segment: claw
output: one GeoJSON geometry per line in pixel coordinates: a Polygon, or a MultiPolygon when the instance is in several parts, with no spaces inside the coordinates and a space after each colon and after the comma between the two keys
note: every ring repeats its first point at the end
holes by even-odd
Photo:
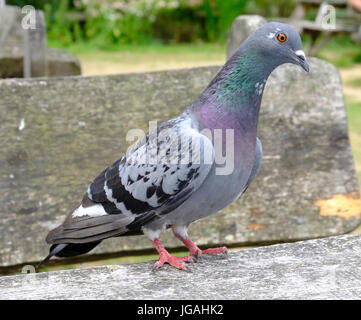
{"type": "Polygon", "coordinates": [[[196,257],[189,255],[187,256],[182,257],[174,256],[173,256],[175,259],[183,261],[188,263],[192,263],[196,262],[197,258],[196,260],[196,257]]]}
{"type": "Polygon", "coordinates": [[[154,265],[153,270],[159,269],[160,268],[166,263],[167,263],[176,268],[182,270],[187,270],[187,268],[185,262],[179,262],[180,259],[181,261],[183,257],[177,257],[173,256],[168,253],[162,253],[160,254],[160,258],[154,265]]]}
{"type": "Polygon", "coordinates": [[[190,253],[189,255],[195,257],[197,258],[195,259],[201,258],[201,256],[205,254],[212,255],[219,254],[223,254],[227,255],[228,254],[228,250],[225,246],[216,248],[211,248],[203,250],[200,250],[196,244],[187,236],[186,232],[182,235],[174,230],[173,231],[175,236],[183,242],[185,246],[189,249],[190,253]]]}
{"type": "Polygon", "coordinates": [[[223,254],[228,255],[228,249],[224,246],[225,247],[212,248],[206,249],[201,251],[201,254],[215,255],[216,254],[223,254]]]}
{"type": "Polygon", "coordinates": [[[156,238],[152,241],[160,255],[159,260],[154,264],[153,271],[158,269],[162,267],[166,263],[167,263],[176,268],[182,270],[188,271],[186,266],[186,262],[191,263],[197,262],[203,255],[212,255],[221,254],[228,255],[228,250],[225,246],[216,248],[212,248],[201,250],[188,238],[183,238],[175,232],[175,235],[186,245],[190,252],[188,256],[181,257],[175,256],[170,255],[167,250],[163,247],[158,238],[156,238]]]}
{"type": "Polygon", "coordinates": [[[188,256],[184,257],[178,257],[170,255],[167,250],[163,247],[158,238],[153,239],[153,243],[158,251],[160,256],[158,261],[154,264],[153,271],[160,268],[166,263],[167,263],[174,267],[178,269],[185,270],[187,270],[186,263],[184,262],[191,262],[192,258],[188,256]]]}

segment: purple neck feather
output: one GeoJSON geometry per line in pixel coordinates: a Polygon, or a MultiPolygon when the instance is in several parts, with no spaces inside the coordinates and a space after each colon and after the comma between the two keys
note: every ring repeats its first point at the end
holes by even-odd
{"type": "Polygon", "coordinates": [[[249,133],[256,134],[257,130],[258,117],[264,86],[269,75],[275,67],[254,50],[241,46],[233,56],[229,60],[199,97],[193,102],[189,109],[198,121],[201,127],[205,128],[214,129],[220,128],[227,129],[233,129],[241,134],[249,133]]]}

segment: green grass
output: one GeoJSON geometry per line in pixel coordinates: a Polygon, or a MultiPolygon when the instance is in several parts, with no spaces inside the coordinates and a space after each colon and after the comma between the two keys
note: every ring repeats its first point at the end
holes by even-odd
{"type": "Polygon", "coordinates": [[[361,78],[357,78],[353,79],[348,83],[353,86],[360,87],[360,93],[361,91],[361,78]]]}
{"type": "Polygon", "coordinates": [[[72,44],[68,46],[64,47],[58,42],[49,42],[48,45],[50,47],[58,48],[67,50],[75,54],[83,53],[96,52],[121,52],[144,53],[175,53],[204,52],[209,50],[224,53],[225,55],[226,46],[226,42],[225,41],[221,42],[214,42],[210,43],[206,42],[192,43],[166,44],[168,45],[156,42],[150,44],[124,45],[120,45],[110,44],[106,46],[98,47],[85,42],[81,42],[72,44]]]}
{"type": "Polygon", "coordinates": [[[361,62],[361,44],[357,44],[351,41],[349,37],[346,37],[341,35],[333,38],[326,46],[322,48],[317,56],[320,58],[330,62],[336,66],[340,68],[345,68],[352,67],[356,63],[361,62]]]}
{"type": "MultiPolygon", "coordinates": [[[[99,47],[86,42],[80,42],[71,44],[65,47],[56,41],[49,41],[48,45],[51,47],[66,49],[81,58],[98,59],[103,62],[104,60],[118,62],[123,55],[149,55],[149,62],[156,56],[160,57],[170,55],[175,55],[198,56],[197,60],[201,61],[214,60],[214,57],[222,56],[225,60],[226,46],[226,41],[210,43],[205,42],[193,43],[163,44],[159,42],[153,42],[149,44],[129,45],[120,45],[110,44],[99,47]]],[[[341,35],[335,37],[324,47],[320,51],[317,56],[332,63],[336,66],[342,68],[352,67],[356,63],[361,62],[361,44],[357,44],[351,41],[349,37],[341,35]]],[[[303,37],[304,44],[308,41],[308,37],[303,37]]]]}
{"type": "Polygon", "coordinates": [[[83,75],[120,74],[118,73],[153,71],[158,70],[184,68],[207,65],[224,64],[226,57],[226,43],[210,43],[188,44],[164,45],[155,43],[151,45],[135,45],[111,46],[106,50],[93,47],[85,43],[78,43],[70,46],[66,49],[76,55],[81,62],[83,75]]]}

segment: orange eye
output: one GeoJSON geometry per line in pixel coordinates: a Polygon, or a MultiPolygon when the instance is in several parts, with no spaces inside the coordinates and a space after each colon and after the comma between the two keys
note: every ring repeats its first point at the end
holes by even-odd
{"type": "Polygon", "coordinates": [[[281,33],[277,35],[277,37],[278,41],[283,42],[285,42],[287,39],[287,35],[283,33],[281,33]]]}

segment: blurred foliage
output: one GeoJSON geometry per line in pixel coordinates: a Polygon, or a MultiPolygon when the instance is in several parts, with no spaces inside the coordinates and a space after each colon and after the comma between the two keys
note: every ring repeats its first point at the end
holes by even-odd
{"type": "Polygon", "coordinates": [[[256,0],[254,1],[247,1],[246,10],[248,14],[257,14],[261,15],[265,17],[289,17],[296,5],[295,1],[291,0],[256,0]]]}
{"type": "Polygon", "coordinates": [[[101,47],[116,44],[135,44],[154,42],[181,42],[214,41],[224,37],[235,17],[243,13],[247,0],[122,0],[32,0],[28,1],[20,0],[8,0],[6,3],[21,6],[31,4],[36,8],[44,10],[46,18],[48,38],[51,42],[55,41],[65,45],[80,41],[87,41],[101,47]]]}
{"type": "Polygon", "coordinates": [[[84,41],[102,47],[110,46],[116,44],[140,44],[152,42],[173,43],[185,42],[216,41],[225,39],[232,22],[238,15],[246,13],[256,13],[266,16],[288,16],[293,8],[293,1],[287,0],[259,0],[255,1],[239,0],[7,0],[8,4],[23,6],[28,4],[45,11],[48,34],[48,38],[51,43],[56,42],[65,46],[75,42],[84,41]]]}
{"type": "MultiPolygon", "coordinates": [[[[119,45],[139,45],[181,43],[224,42],[233,21],[240,14],[257,14],[267,17],[290,17],[296,3],[292,0],[168,0],[7,0],[7,4],[22,6],[29,4],[45,12],[48,40],[50,46],[59,47],[66,47],[83,44],[89,48],[112,49],[119,48],[119,45]]],[[[320,53],[322,57],[331,60],[339,66],[348,66],[356,62],[361,62],[359,47],[349,43],[349,38],[342,35],[333,41],[335,49],[329,52],[320,53]],[[345,54],[337,54],[337,47],[352,48],[345,54]]],[[[307,18],[314,18],[316,11],[309,10],[307,18]]],[[[303,40],[307,43],[307,36],[302,36],[303,40]]]]}
{"type": "MultiPolygon", "coordinates": [[[[330,62],[331,63],[340,68],[344,68],[351,67],[356,63],[361,63],[361,44],[353,42],[350,37],[343,34],[339,34],[332,38],[332,40],[325,46],[321,49],[317,55],[320,58],[330,62]]],[[[302,36],[305,43],[308,38],[307,36],[302,36]]]]}

